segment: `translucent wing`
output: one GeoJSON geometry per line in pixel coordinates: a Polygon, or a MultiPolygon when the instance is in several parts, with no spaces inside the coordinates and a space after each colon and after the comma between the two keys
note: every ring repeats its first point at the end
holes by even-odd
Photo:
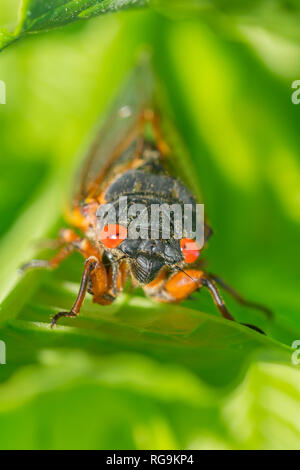
{"type": "Polygon", "coordinates": [[[121,157],[130,159],[135,150],[135,145],[137,145],[137,139],[139,132],[139,121],[144,109],[152,106],[154,87],[154,81],[150,65],[147,61],[143,61],[134,70],[128,79],[124,88],[113,104],[109,113],[102,122],[84,163],[81,174],[79,192],[78,190],[76,200],[84,199],[92,195],[96,191],[100,191],[101,187],[105,182],[109,173],[111,172],[115,164],[121,157]]]}

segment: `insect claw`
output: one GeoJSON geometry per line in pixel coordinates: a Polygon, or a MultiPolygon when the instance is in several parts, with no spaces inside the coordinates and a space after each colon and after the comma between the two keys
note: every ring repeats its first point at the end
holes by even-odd
{"type": "Polygon", "coordinates": [[[258,327],[250,324],[242,323],[241,324],[241,325],[245,326],[261,334],[266,335],[266,333],[258,327]]]}
{"type": "Polygon", "coordinates": [[[59,319],[62,318],[73,318],[77,316],[76,313],[75,313],[72,311],[66,312],[66,311],[64,312],[60,312],[53,316],[51,320],[51,329],[52,329],[56,326],[59,319]]]}

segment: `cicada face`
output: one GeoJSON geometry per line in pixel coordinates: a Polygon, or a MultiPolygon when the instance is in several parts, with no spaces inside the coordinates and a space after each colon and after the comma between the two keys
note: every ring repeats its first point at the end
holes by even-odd
{"type": "MultiPolygon", "coordinates": [[[[166,227],[162,227],[163,223],[162,219],[159,219],[158,227],[155,223],[151,227],[151,220],[147,219],[147,226],[138,223],[139,216],[131,217],[128,222],[128,216],[124,217],[124,213],[120,213],[118,219],[118,223],[112,223],[104,224],[102,219],[99,223],[101,228],[98,231],[98,241],[104,248],[107,256],[111,261],[126,260],[130,270],[131,274],[139,284],[147,284],[154,280],[162,269],[173,270],[181,269],[185,264],[194,262],[200,255],[200,249],[196,242],[188,238],[176,238],[174,232],[174,220],[172,219],[169,229],[169,234],[165,239],[163,236],[166,232],[166,227]],[[152,238],[150,234],[154,231],[161,235],[156,238],[152,238]],[[139,232],[135,232],[138,226],[139,232]]],[[[157,205],[157,199],[154,199],[151,194],[143,194],[143,201],[148,203],[143,207],[151,213],[151,206],[157,205]]],[[[134,204],[129,205],[128,212],[130,213],[134,204]]],[[[139,194],[136,198],[142,199],[139,194]]],[[[165,225],[167,225],[168,220],[165,220],[165,225]]],[[[103,212],[103,205],[100,212],[103,212]]]]}
{"type": "MultiPolygon", "coordinates": [[[[104,247],[107,257],[112,260],[122,260],[126,259],[133,277],[139,284],[147,284],[154,280],[156,276],[163,267],[173,268],[184,261],[183,255],[179,240],[171,238],[165,240],[161,239],[153,239],[149,238],[143,239],[139,237],[130,237],[130,223],[136,223],[136,218],[133,218],[126,226],[119,223],[115,224],[111,223],[104,226],[99,233],[99,241],[104,247]]],[[[120,218],[124,218],[124,214],[121,214],[120,218]]],[[[150,233],[150,229],[146,233],[150,233]]],[[[143,233],[145,236],[145,229],[143,233]]]]}
{"type": "Polygon", "coordinates": [[[157,275],[163,267],[167,267],[173,270],[179,263],[181,264],[183,260],[183,256],[181,250],[179,240],[169,239],[171,240],[134,240],[126,239],[121,244],[119,248],[124,255],[126,255],[132,274],[137,281],[142,284],[147,284],[154,280],[157,275]]]}
{"type": "Polygon", "coordinates": [[[126,260],[129,266],[132,275],[139,284],[147,284],[153,281],[161,270],[165,268],[172,271],[180,269],[186,264],[192,263],[196,261],[200,255],[201,250],[195,241],[186,238],[179,240],[172,238],[167,240],[147,239],[147,240],[123,238],[127,230],[123,226],[122,230],[119,225],[114,227],[114,232],[113,236],[111,226],[106,226],[111,238],[100,238],[100,242],[104,247],[108,258],[113,261],[126,260]]]}

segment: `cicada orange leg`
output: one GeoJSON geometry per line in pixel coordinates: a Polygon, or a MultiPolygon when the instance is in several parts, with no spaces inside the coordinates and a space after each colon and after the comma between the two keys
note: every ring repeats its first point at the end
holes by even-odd
{"type": "Polygon", "coordinates": [[[68,312],[60,312],[52,318],[51,327],[55,326],[60,318],[67,317],[76,317],[79,313],[85,298],[89,283],[90,279],[91,271],[97,268],[98,260],[96,257],[91,256],[86,260],[83,273],[79,291],[76,299],[71,310],[68,312]]]}
{"type": "MultiPolygon", "coordinates": [[[[159,282],[155,281],[144,287],[144,289],[147,295],[160,302],[165,302],[178,303],[188,298],[193,293],[202,287],[207,288],[210,293],[217,308],[222,316],[228,320],[235,321],[234,317],[230,314],[214,281],[208,274],[200,270],[194,269],[189,269],[172,274],[169,278],[161,278],[159,282]]],[[[245,324],[244,325],[261,333],[264,334],[264,332],[253,325],[245,324]]]]}
{"type": "Polygon", "coordinates": [[[45,260],[35,259],[29,262],[22,265],[20,269],[21,273],[31,269],[40,268],[47,268],[49,269],[58,267],[61,263],[63,261],[75,251],[79,252],[86,258],[93,255],[95,256],[99,253],[95,249],[90,243],[87,239],[79,237],[72,229],[67,229],[61,230],[59,239],[57,241],[57,245],[62,247],[55,256],[49,260],[45,260]]]}
{"type": "Polygon", "coordinates": [[[78,294],[74,304],[70,311],[66,312],[60,312],[53,317],[51,325],[53,327],[61,317],[76,317],[79,313],[87,292],[93,295],[93,302],[103,305],[108,305],[112,303],[117,295],[122,289],[126,279],[127,273],[125,264],[121,262],[114,263],[110,268],[106,268],[102,262],[100,254],[86,238],[80,238],[73,230],[65,229],[60,232],[60,243],[64,245],[56,255],[51,260],[34,260],[24,265],[21,269],[25,271],[31,268],[55,268],[72,253],[76,251],[80,252],[86,259],[80,286],[78,294]]]}
{"type": "Polygon", "coordinates": [[[232,296],[238,302],[242,305],[253,309],[259,310],[265,314],[271,320],[274,316],[273,312],[268,308],[265,306],[255,302],[246,299],[231,286],[227,283],[220,277],[214,274],[210,273],[209,276],[214,282],[218,284],[232,296]]]}

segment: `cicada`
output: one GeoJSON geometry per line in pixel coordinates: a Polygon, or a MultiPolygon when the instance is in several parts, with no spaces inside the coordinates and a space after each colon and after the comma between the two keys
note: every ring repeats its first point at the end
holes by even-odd
{"type": "MultiPolygon", "coordinates": [[[[158,302],[179,303],[203,287],[208,289],[219,312],[226,319],[234,322],[234,318],[228,310],[217,287],[218,283],[240,302],[251,307],[258,308],[268,314],[269,310],[262,306],[246,300],[220,278],[205,271],[201,261],[201,254],[212,232],[207,220],[201,220],[203,227],[203,243],[198,243],[191,228],[178,234],[178,221],[174,216],[158,217],[154,229],[148,218],[141,218],[141,214],[149,214],[153,208],[161,205],[182,208],[188,205],[191,209],[190,214],[195,214],[197,199],[192,191],[173,172],[177,165],[176,150],[165,137],[161,124],[161,112],[157,103],[153,76],[149,67],[142,65],[136,69],[99,130],[89,151],[81,172],[80,182],[74,196],[68,220],[69,228],[61,230],[58,242],[60,246],[58,253],[48,261],[34,260],[24,267],[42,267],[55,268],[75,250],[85,258],[80,288],[76,299],[70,311],[57,313],[52,320],[53,327],[61,317],[78,317],[87,292],[93,297],[93,302],[104,306],[112,303],[121,292],[126,281],[130,279],[134,287],[141,286],[148,297],[158,302]],[[114,212],[112,220],[104,217],[107,207],[114,212]],[[163,236],[167,224],[169,229],[168,236],[163,236]],[[121,202],[126,200],[126,214],[121,202]],[[129,234],[133,225],[135,237],[129,234]],[[142,221],[138,230],[136,220],[142,221]]],[[[185,216],[180,212],[179,218],[180,226],[185,216]]]]}

